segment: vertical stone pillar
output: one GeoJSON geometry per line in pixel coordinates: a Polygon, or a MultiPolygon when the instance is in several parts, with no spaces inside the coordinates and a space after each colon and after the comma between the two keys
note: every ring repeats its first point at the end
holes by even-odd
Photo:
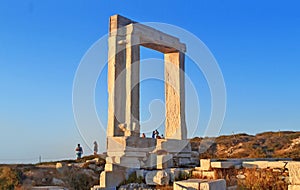
{"type": "Polygon", "coordinates": [[[126,39],[126,99],[125,122],[127,126],[127,127],[131,132],[131,136],[140,136],[140,127],[139,123],[140,117],[139,109],[140,91],[139,84],[140,76],[140,56],[139,37],[138,37],[133,34],[127,34],[126,39]]]}
{"type": "Polygon", "coordinates": [[[108,44],[108,116],[107,133],[107,137],[120,136],[124,136],[124,132],[119,128],[119,124],[125,123],[126,103],[126,97],[124,96],[126,93],[126,46],[126,36],[124,36],[124,26],[125,26],[133,22],[126,18],[119,15],[115,15],[110,17],[110,24],[108,44]]]}
{"type": "Polygon", "coordinates": [[[185,88],[184,79],[184,53],[177,51],[179,52],[164,53],[165,67],[165,98],[166,110],[165,133],[165,137],[168,139],[176,139],[181,140],[187,138],[187,132],[185,120],[185,97],[184,92],[185,88]]]}
{"type": "Polygon", "coordinates": [[[125,94],[125,75],[121,72],[124,72],[125,66],[126,52],[124,48],[118,45],[118,41],[123,39],[115,33],[109,37],[109,49],[108,72],[108,100],[109,98],[108,105],[108,119],[107,136],[123,136],[123,132],[118,127],[119,124],[125,122],[125,98],[121,94],[125,94]]]}

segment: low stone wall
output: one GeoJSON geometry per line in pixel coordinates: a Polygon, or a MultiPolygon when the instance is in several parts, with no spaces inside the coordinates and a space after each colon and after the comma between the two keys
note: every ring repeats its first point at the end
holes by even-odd
{"type": "Polygon", "coordinates": [[[200,159],[200,167],[196,167],[192,172],[192,177],[196,178],[205,179],[226,179],[227,187],[235,186],[246,187],[257,185],[266,188],[273,187],[281,189],[300,189],[300,162],[291,161],[291,159],[234,159],[222,160],[204,159],[200,159]]]}

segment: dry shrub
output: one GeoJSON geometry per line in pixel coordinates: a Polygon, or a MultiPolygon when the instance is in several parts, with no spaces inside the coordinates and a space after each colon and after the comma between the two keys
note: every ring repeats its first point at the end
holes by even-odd
{"type": "Polygon", "coordinates": [[[5,166],[5,167],[0,168],[0,190],[13,190],[17,188],[17,187],[21,185],[23,176],[22,172],[19,170],[10,168],[10,167],[5,166]]]}
{"type": "Polygon", "coordinates": [[[70,171],[69,174],[68,179],[67,179],[69,184],[72,189],[77,190],[88,190],[97,183],[92,177],[86,174],[82,173],[78,172],[80,171],[72,170],[74,171],[70,171]]]}
{"type": "Polygon", "coordinates": [[[217,179],[225,179],[226,181],[226,185],[228,186],[232,186],[237,185],[237,181],[236,176],[238,172],[236,171],[239,171],[233,168],[229,168],[227,169],[215,169],[214,172],[215,170],[215,175],[217,179]]]}
{"type": "Polygon", "coordinates": [[[238,180],[238,183],[239,189],[260,190],[270,189],[271,190],[283,190],[288,189],[288,182],[286,181],[287,177],[287,174],[283,172],[274,172],[273,173],[271,169],[244,169],[244,171],[245,179],[241,180],[238,180]],[[285,178],[281,179],[283,175],[285,178]]]}

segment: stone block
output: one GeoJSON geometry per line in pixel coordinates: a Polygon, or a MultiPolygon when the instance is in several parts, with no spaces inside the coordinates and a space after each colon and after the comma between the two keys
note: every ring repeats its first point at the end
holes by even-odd
{"type": "Polygon", "coordinates": [[[257,168],[264,169],[268,168],[268,161],[243,161],[242,166],[245,168],[257,168]]]}
{"type": "Polygon", "coordinates": [[[288,188],[288,190],[300,190],[300,185],[289,185],[288,188]]]}
{"type": "Polygon", "coordinates": [[[111,187],[103,188],[105,187],[100,187],[100,185],[97,185],[93,187],[92,186],[91,190],[114,190],[118,189],[115,187],[111,187]]]}
{"type": "Polygon", "coordinates": [[[190,180],[180,181],[174,182],[173,189],[176,190],[226,190],[226,182],[224,179],[214,180],[196,179],[188,179],[190,180]]]}
{"type": "Polygon", "coordinates": [[[173,156],[170,154],[166,155],[157,155],[157,169],[164,169],[173,167],[173,156]]]}
{"type": "Polygon", "coordinates": [[[160,149],[166,150],[168,152],[173,154],[177,154],[181,152],[190,153],[191,151],[191,146],[189,141],[187,140],[181,140],[169,139],[164,141],[163,142],[162,140],[160,149]]]}
{"type": "Polygon", "coordinates": [[[107,152],[107,156],[110,157],[120,157],[125,156],[125,152],[107,152]]]}
{"type": "Polygon", "coordinates": [[[197,158],[199,161],[199,157],[200,155],[198,151],[191,151],[191,157],[197,158]]]}
{"type": "Polygon", "coordinates": [[[200,164],[201,170],[207,171],[211,169],[211,160],[209,159],[200,159],[200,164]]]}
{"type": "Polygon", "coordinates": [[[153,151],[156,147],[156,139],[148,138],[144,138],[129,136],[131,137],[107,137],[107,152],[127,152],[125,151],[134,152],[149,152],[153,151]]]}
{"type": "Polygon", "coordinates": [[[286,168],[284,167],[288,164],[287,163],[286,161],[272,161],[268,162],[268,168],[274,169],[277,168],[282,168],[280,169],[286,168]]]}
{"type": "Polygon", "coordinates": [[[191,164],[191,159],[189,158],[179,158],[178,161],[178,165],[181,166],[186,166],[191,164]]]}
{"type": "MultiPolygon", "coordinates": [[[[125,138],[126,146],[128,147],[139,148],[137,149],[142,148],[140,149],[146,148],[144,149],[152,148],[153,151],[156,147],[156,139],[150,138],[131,137],[127,137],[125,138]]],[[[138,152],[137,150],[136,152],[138,152]]]]}
{"type": "Polygon", "coordinates": [[[147,185],[165,185],[169,184],[170,178],[170,177],[166,171],[162,170],[157,170],[155,171],[151,171],[147,172],[145,179],[147,185]]]}
{"type": "Polygon", "coordinates": [[[300,185],[300,162],[292,161],[294,162],[289,162],[287,165],[287,166],[289,173],[289,180],[292,185],[300,185]]]}
{"type": "Polygon", "coordinates": [[[145,152],[125,152],[125,156],[128,157],[146,157],[147,155],[147,153],[145,152]]]}
{"type": "Polygon", "coordinates": [[[107,137],[107,152],[124,152],[126,150],[126,146],[124,137],[107,137]]]}
{"type": "Polygon", "coordinates": [[[199,179],[189,179],[191,180],[178,181],[174,182],[173,185],[173,190],[199,190],[200,188],[200,183],[204,181],[205,180],[199,179]]]}
{"type": "Polygon", "coordinates": [[[191,158],[191,154],[189,153],[178,153],[180,154],[176,154],[175,157],[184,158],[191,158]]]}
{"type": "Polygon", "coordinates": [[[215,162],[211,162],[211,167],[214,168],[232,168],[238,163],[231,161],[213,161],[215,162]]]}
{"type": "Polygon", "coordinates": [[[117,164],[123,167],[132,168],[140,168],[140,162],[138,158],[132,157],[128,157],[122,156],[124,157],[120,157],[114,156],[116,157],[107,157],[106,159],[106,163],[113,164],[117,164]]]}
{"type": "Polygon", "coordinates": [[[141,168],[150,169],[156,169],[157,163],[157,155],[152,153],[150,153],[146,161],[142,162],[141,164],[141,168]]]}
{"type": "Polygon", "coordinates": [[[158,173],[154,176],[153,181],[155,183],[158,185],[169,185],[170,179],[170,177],[166,171],[158,171],[160,172],[156,172],[158,173]]]}
{"type": "Polygon", "coordinates": [[[226,190],[226,181],[223,179],[219,179],[217,180],[213,180],[200,183],[200,190],[226,190]]]}
{"type": "Polygon", "coordinates": [[[105,171],[116,171],[123,170],[126,169],[118,164],[106,163],[105,166],[105,171]]]}
{"type": "Polygon", "coordinates": [[[102,171],[100,175],[100,187],[108,188],[111,187],[116,187],[120,185],[125,179],[125,177],[124,172],[116,171],[117,172],[106,171],[102,171]]]}
{"type": "Polygon", "coordinates": [[[110,157],[123,157],[121,156],[130,157],[146,157],[147,155],[147,153],[145,152],[130,152],[126,151],[128,152],[109,152],[106,154],[110,157]]]}

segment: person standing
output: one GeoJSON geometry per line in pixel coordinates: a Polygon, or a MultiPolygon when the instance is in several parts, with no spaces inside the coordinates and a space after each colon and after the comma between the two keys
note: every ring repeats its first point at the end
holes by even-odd
{"type": "Polygon", "coordinates": [[[96,141],[94,141],[94,155],[97,155],[98,149],[98,145],[96,141]]]}
{"type": "Polygon", "coordinates": [[[159,134],[158,130],[156,129],[154,132],[157,137],[159,134]]]}
{"type": "Polygon", "coordinates": [[[152,138],[155,138],[155,131],[153,131],[152,134],[152,138]]]}
{"type": "Polygon", "coordinates": [[[83,150],[81,146],[80,145],[79,143],[75,150],[76,151],[77,159],[80,159],[83,153],[83,150]]]}

